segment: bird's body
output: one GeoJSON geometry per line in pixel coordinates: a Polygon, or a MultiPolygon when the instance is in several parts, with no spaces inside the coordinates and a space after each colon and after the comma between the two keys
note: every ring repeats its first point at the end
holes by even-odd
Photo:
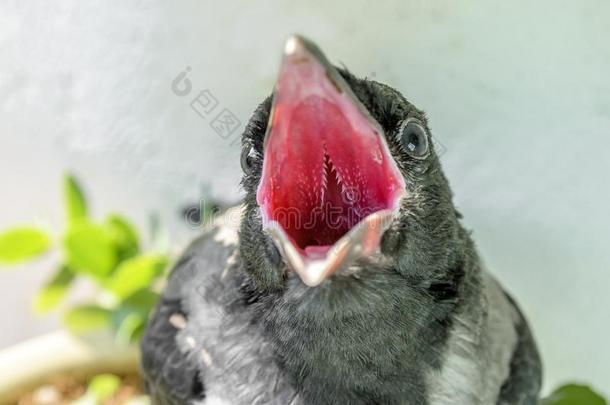
{"type": "MultiPolygon", "coordinates": [[[[408,404],[425,405],[448,404],[482,405],[535,404],[540,386],[540,360],[526,322],[512,300],[482,266],[473,243],[451,201],[451,193],[434,154],[411,161],[400,152],[400,145],[388,136],[388,148],[404,177],[405,195],[401,195],[397,216],[384,232],[377,251],[352,257],[341,267],[316,278],[303,273],[317,270],[319,251],[304,248],[305,265],[288,252],[284,242],[267,237],[260,214],[262,182],[260,159],[247,169],[243,184],[247,194],[240,215],[229,214],[192,245],[175,267],[159,307],[148,328],[142,347],[147,386],[156,404],[408,404]]],[[[343,70],[343,79],[386,133],[393,132],[406,117],[425,118],[393,89],[375,82],[358,80],[343,70]]],[[[258,152],[274,148],[263,137],[272,107],[269,99],[258,107],[244,134],[244,141],[258,152]]],[[[287,227],[292,242],[312,235],[299,233],[287,227]]],[[[376,174],[365,172],[358,184],[371,184],[376,174]]],[[[325,179],[326,199],[333,199],[332,188],[325,179]]],[[[342,160],[328,145],[328,159],[342,160]]],[[[350,182],[338,166],[338,182],[350,182]]],[[[335,259],[331,251],[325,256],[331,265],[335,259]]]]}
{"type": "Polygon", "coordinates": [[[229,223],[212,228],[191,245],[172,274],[163,302],[150,326],[143,348],[149,386],[159,403],[234,404],[442,404],[535,404],[540,382],[538,358],[530,353],[535,347],[520,313],[489,274],[481,269],[476,256],[460,277],[458,289],[449,284],[424,285],[391,277],[367,282],[387,292],[390,287],[396,299],[380,307],[363,305],[359,290],[369,287],[354,281],[353,290],[323,291],[306,289],[295,279],[285,297],[261,296],[254,291],[242,266],[237,244],[239,234],[229,223]],[[322,340],[315,349],[307,346],[308,339],[297,333],[304,330],[322,340]],[[394,330],[396,325],[403,333],[397,336],[386,336],[384,330],[394,330]],[[282,312],[275,312],[277,298],[287,303],[282,312]],[[291,360],[290,365],[278,360],[278,350],[291,360]],[[321,321],[314,316],[323,311],[329,316],[321,321]],[[408,308],[407,313],[396,313],[392,307],[408,308]],[[521,369],[513,369],[511,363],[524,361],[521,369]],[[379,392],[367,392],[366,387],[374,387],[379,392]],[[340,387],[341,380],[350,381],[346,386],[340,387]],[[344,318],[346,322],[339,322],[333,317],[344,318]]]}

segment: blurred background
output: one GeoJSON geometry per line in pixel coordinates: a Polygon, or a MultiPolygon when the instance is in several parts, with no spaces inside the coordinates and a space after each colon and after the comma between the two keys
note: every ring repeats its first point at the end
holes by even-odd
{"type": "MultiPolygon", "coordinates": [[[[382,4],[362,1],[291,2],[121,1],[67,1],[57,2],[0,0],[0,229],[31,221],[59,233],[64,223],[61,190],[61,176],[69,170],[84,182],[95,215],[120,210],[145,229],[152,213],[157,213],[173,246],[179,248],[200,231],[186,223],[181,210],[207,196],[227,202],[238,201],[240,194],[239,135],[254,108],[272,90],[283,42],[289,33],[300,32],[316,41],[334,63],[342,63],[355,73],[392,85],[428,114],[434,136],[444,149],[442,160],[458,205],[488,267],[517,298],[529,318],[542,351],[547,388],[568,380],[585,381],[610,394],[610,293],[610,217],[608,213],[610,160],[610,1],[594,1],[387,1],[382,4]],[[207,115],[190,104],[202,95],[217,107],[207,115]],[[214,121],[218,115],[234,117],[232,131],[219,130],[214,121]],[[171,84],[182,73],[179,91],[171,84]]],[[[44,262],[15,269],[0,269],[0,349],[59,327],[59,319],[33,317],[30,300],[52,269],[44,262]]]]}

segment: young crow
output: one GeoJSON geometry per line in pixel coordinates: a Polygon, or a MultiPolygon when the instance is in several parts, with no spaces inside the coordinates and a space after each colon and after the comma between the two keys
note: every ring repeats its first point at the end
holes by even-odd
{"type": "Polygon", "coordinates": [[[256,109],[243,135],[242,167],[245,198],[243,205],[224,214],[201,238],[194,242],[175,266],[157,311],[150,322],[142,346],[142,360],[148,390],[156,404],[404,404],[419,405],[536,404],[542,373],[539,356],[525,319],[514,302],[483,267],[472,240],[452,202],[452,193],[440,165],[425,115],[396,90],[374,81],[357,78],[346,70],[333,67],[311,41],[295,35],[287,41],[275,93],[256,109]]]}

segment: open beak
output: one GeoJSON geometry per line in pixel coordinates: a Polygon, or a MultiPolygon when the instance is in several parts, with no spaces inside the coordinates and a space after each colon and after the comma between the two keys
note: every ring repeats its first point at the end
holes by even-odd
{"type": "Polygon", "coordinates": [[[268,231],[289,267],[309,286],[316,286],[342,267],[346,267],[361,257],[373,254],[378,250],[382,236],[396,214],[405,189],[404,180],[387,146],[383,129],[354,94],[344,79],[312,42],[300,36],[292,36],[287,40],[275,90],[271,114],[265,137],[263,173],[257,192],[257,201],[261,209],[264,227],[268,231]]]}

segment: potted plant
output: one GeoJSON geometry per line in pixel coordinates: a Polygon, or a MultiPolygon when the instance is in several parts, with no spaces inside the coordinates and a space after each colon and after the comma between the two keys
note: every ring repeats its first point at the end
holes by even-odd
{"type": "Polygon", "coordinates": [[[65,330],[35,339],[0,352],[0,403],[40,404],[63,403],[74,401],[85,404],[110,403],[127,403],[127,398],[138,403],[145,401],[138,380],[138,362],[137,343],[144,330],[150,311],[155,307],[170,259],[165,248],[143,250],[140,235],[130,221],[120,214],[111,214],[101,221],[96,221],[90,216],[86,199],[82,189],[73,176],[66,176],[64,184],[67,224],[63,235],[54,239],[47,231],[35,226],[20,226],[0,233],[0,264],[6,266],[30,261],[55,250],[61,258],[56,265],[56,271],[33,300],[34,311],[40,315],[61,310],[65,330]],[[66,299],[73,285],[78,282],[89,284],[95,293],[88,301],[66,305],[66,299]]]}

